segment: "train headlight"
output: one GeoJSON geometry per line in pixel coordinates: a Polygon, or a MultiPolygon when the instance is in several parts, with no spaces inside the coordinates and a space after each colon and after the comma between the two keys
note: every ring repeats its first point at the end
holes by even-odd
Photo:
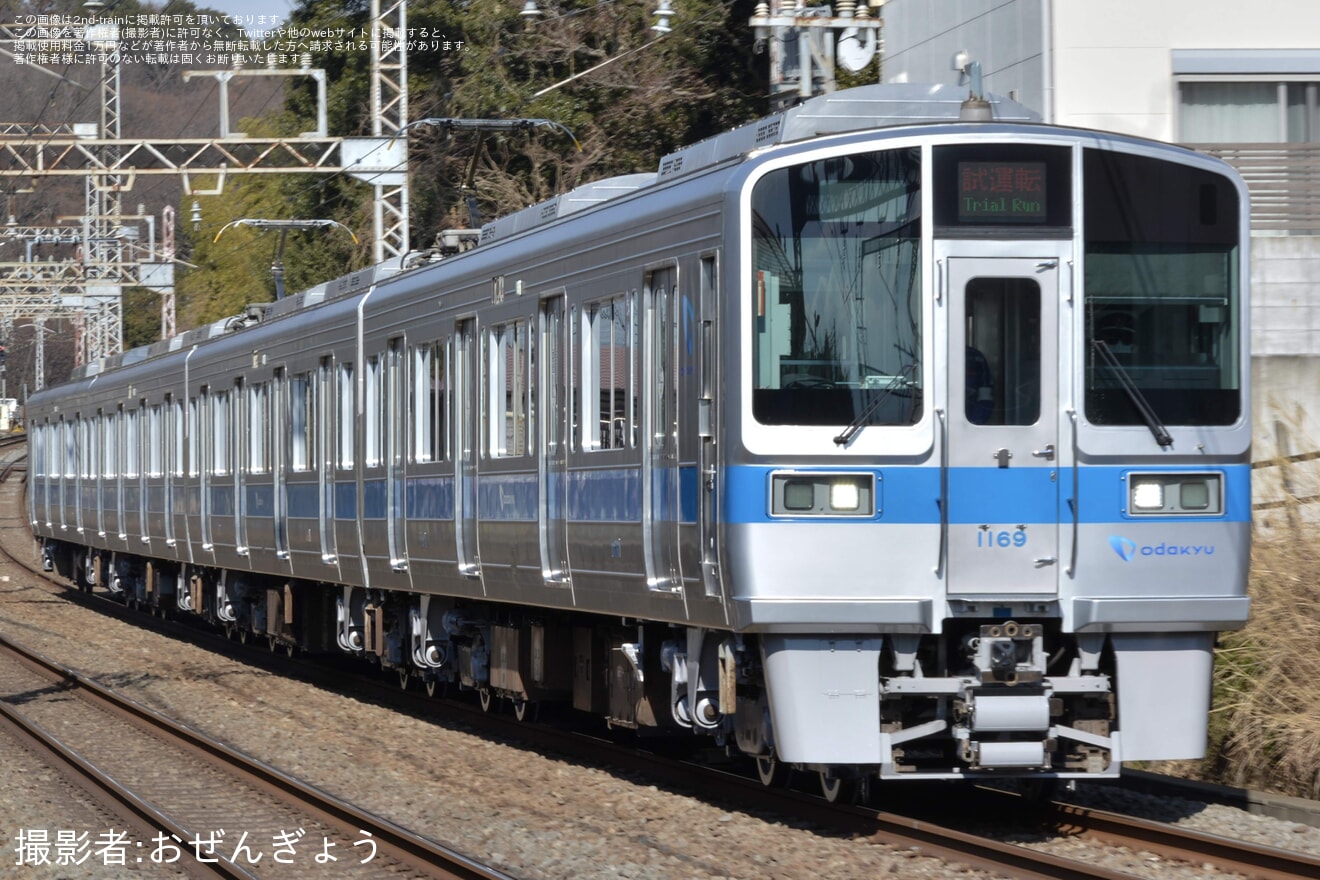
{"type": "Polygon", "coordinates": [[[1132,506],[1135,510],[1162,510],[1164,503],[1163,483],[1156,479],[1133,480],[1131,492],[1132,506]]]}
{"type": "Polygon", "coordinates": [[[832,510],[843,512],[854,512],[860,507],[860,489],[856,482],[845,479],[832,481],[830,485],[830,506],[832,510]]]}
{"type": "Polygon", "coordinates": [[[1128,513],[1133,516],[1170,515],[1218,515],[1224,512],[1223,483],[1222,475],[1218,473],[1132,473],[1127,476],[1128,484],[1128,513]]]}
{"type": "Polygon", "coordinates": [[[869,473],[780,472],[772,475],[770,507],[772,516],[872,517],[877,513],[876,494],[876,475],[869,473]]]}

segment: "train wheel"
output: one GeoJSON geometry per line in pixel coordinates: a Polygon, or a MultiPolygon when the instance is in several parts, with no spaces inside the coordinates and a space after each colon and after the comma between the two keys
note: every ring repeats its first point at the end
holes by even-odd
{"type": "Polygon", "coordinates": [[[479,704],[483,712],[489,712],[492,704],[492,695],[489,688],[481,688],[478,692],[479,704]]]}
{"type": "Polygon", "coordinates": [[[430,678],[425,681],[426,690],[428,697],[435,697],[444,698],[447,693],[448,682],[437,678],[430,678]]]}
{"type": "Polygon", "coordinates": [[[398,675],[399,685],[402,690],[406,690],[408,686],[410,677],[410,670],[406,667],[398,667],[398,675]]]}
{"type": "Polygon", "coordinates": [[[824,770],[820,772],[820,783],[821,793],[825,800],[831,804],[840,803],[849,803],[854,800],[856,793],[856,780],[830,775],[829,771],[824,770]]]}
{"type": "Polygon", "coordinates": [[[778,760],[777,756],[773,754],[759,756],[755,758],[758,777],[764,786],[771,787],[781,787],[786,786],[791,769],[778,760]]]}
{"type": "Polygon", "coordinates": [[[238,631],[238,639],[240,644],[247,645],[249,638],[249,629],[245,626],[237,627],[238,631]]]}
{"type": "Polygon", "coordinates": [[[513,709],[516,720],[520,722],[527,721],[529,718],[534,721],[537,715],[537,704],[531,701],[520,698],[515,698],[513,702],[513,709]]]}
{"type": "Polygon", "coordinates": [[[272,635],[268,635],[268,645],[270,652],[274,653],[278,650],[279,644],[277,638],[272,635]]]}
{"type": "Polygon", "coordinates": [[[285,648],[286,656],[290,658],[294,656],[297,647],[295,643],[290,642],[285,644],[285,648]]]}
{"type": "Polygon", "coordinates": [[[224,632],[227,639],[232,640],[235,638],[237,627],[231,623],[224,623],[224,632]]]}

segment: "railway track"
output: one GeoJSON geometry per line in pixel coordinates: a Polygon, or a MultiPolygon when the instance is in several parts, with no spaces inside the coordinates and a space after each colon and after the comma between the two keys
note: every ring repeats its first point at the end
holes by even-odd
{"type": "MultiPolygon", "coordinates": [[[[508,717],[445,705],[437,711],[437,702],[389,688],[394,698],[431,706],[431,711],[458,712],[466,722],[524,741],[537,750],[564,753],[590,762],[607,764],[752,811],[771,811],[854,837],[1014,877],[1035,878],[1119,878],[1132,876],[1086,861],[1065,858],[949,826],[948,810],[934,805],[901,814],[857,806],[831,805],[816,797],[788,789],[766,789],[758,782],[694,762],[661,758],[596,738],[546,725],[517,723],[508,717]]],[[[1169,825],[1056,803],[1042,813],[1048,833],[1063,837],[1080,837],[1230,874],[1272,879],[1320,876],[1320,859],[1183,830],[1169,825]]],[[[305,833],[346,847],[362,839],[369,819],[354,813],[338,813],[338,825],[323,816],[332,811],[317,807],[318,813],[299,819],[272,819],[273,824],[304,829],[305,833]]],[[[32,693],[44,690],[65,698],[72,693],[94,692],[93,683],[51,667],[42,681],[28,682],[32,693]]],[[[1021,801],[1007,802],[1003,793],[977,792],[978,806],[959,811],[959,815],[1022,815],[1021,801]]],[[[240,782],[224,775],[202,821],[215,825],[214,804],[234,797],[235,790],[288,784],[284,782],[240,782]]],[[[382,844],[389,833],[415,837],[387,824],[370,838],[382,844]]],[[[286,659],[248,650],[265,663],[287,663],[286,659]]],[[[181,766],[198,767],[203,758],[191,751],[181,766]]],[[[153,812],[136,821],[161,828],[153,812]]],[[[401,856],[399,872],[429,870],[430,864],[412,870],[401,856]]],[[[190,835],[198,820],[180,823],[178,829],[190,835]]],[[[101,739],[142,739],[145,734],[135,733],[101,739]]],[[[6,660],[0,671],[4,677],[17,661],[6,660]]],[[[15,560],[40,577],[32,561],[15,560]]],[[[253,820],[244,820],[243,830],[254,831],[253,820]]],[[[455,876],[503,876],[496,873],[474,873],[455,876]]],[[[375,677],[373,684],[382,691],[386,685],[375,677]]],[[[51,589],[69,596],[67,586],[51,589]]],[[[382,860],[368,876],[378,876],[382,860]]],[[[266,766],[257,770],[281,775],[266,766]]],[[[6,683],[5,693],[19,692],[6,683]]],[[[133,709],[106,710],[136,714],[133,709]]],[[[152,758],[129,763],[156,763],[152,758]]],[[[174,830],[185,841],[191,838],[174,830]]]]}
{"type": "Polygon", "coordinates": [[[157,829],[152,837],[125,842],[129,850],[159,864],[184,860],[201,873],[231,878],[320,876],[333,861],[337,877],[419,877],[508,880],[508,876],[360,810],[138,704],[10,640],[0,636],[0,692],[14,696],[0,702],[5,719],[51,757],[103,791],[135,826],[157,829]]]}
{"type": "Polygon", "coordinates": [[[1108,812],[1087,809],[1064,803],[1051,803],[1047,815],[1049,823],[1061,834],[1078,834],[1111,844],[1154,853],[1162,858],[1210,866],[1220,873],[1233,873],[1262,880],[1288,880],[1301,877],[1320,877],[1320,859],[1280,849],[1253,844],[1108,812]]]}

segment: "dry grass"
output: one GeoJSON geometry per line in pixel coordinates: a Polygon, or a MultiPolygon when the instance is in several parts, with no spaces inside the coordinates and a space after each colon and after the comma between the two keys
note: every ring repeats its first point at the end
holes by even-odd
{"type": "Polygon", "coordinates": [[[1226,784],[1273,790],[1300,797],[1320,798],[1320,555],[1313,546],[1315,529],[1294,521],[1293,528],[1274,531],[1267,537],[1256,537],[1249,590],[1253,601],[1251,619],[1243,631],[1221,635],[1217,658],[1209,753],[1202,766],[1184,768],[1196,775],[1226,784]]]}

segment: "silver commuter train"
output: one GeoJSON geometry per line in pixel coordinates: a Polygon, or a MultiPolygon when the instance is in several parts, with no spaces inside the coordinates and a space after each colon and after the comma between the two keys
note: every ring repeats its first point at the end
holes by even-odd
{"type": "Polygon", "coordinates": [[[1012,121],[1012,102],[996,103],[997,121],[957,122],[961,92],[880,86],[835,93],[665,157],[657,173],[606,180],[486,225],[475,248],[404,272],[379,266],[81,370],[70,383],[31,396],[30,517],[49,567],[149,606],[190,611],[279,647],[355,652],[409,677],[512,701],[519,717],[540,700],[560,700],[623,727],[703,734],[752,757],[767,784],[789,766],[818,772],[828,797],[859,778],[1108,777],[1125,761],[1198,757],[1204,752],[1215,632],[1244,625],[1250,536],[1247,191],[1230,166],[1162,142],[1012,121]]]}

